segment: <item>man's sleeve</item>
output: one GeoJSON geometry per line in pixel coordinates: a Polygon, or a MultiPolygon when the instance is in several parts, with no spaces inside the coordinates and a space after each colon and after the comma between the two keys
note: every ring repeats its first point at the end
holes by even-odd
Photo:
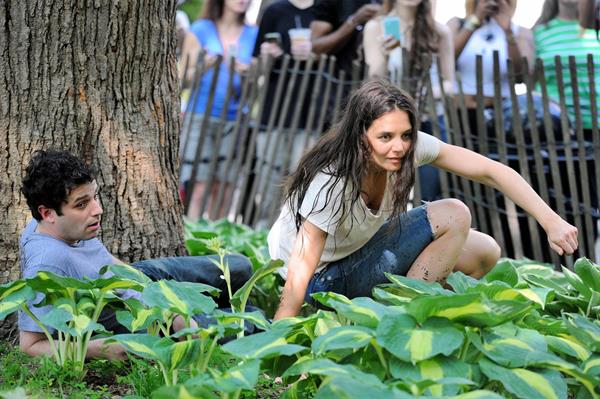
{"type": "Polygon", "coordinates": [[[312,11],[316,21],[323,21],[328,23],[332,25],[336,29],[339,23],[338,12],[338,7],[336,0],[317,0],[312,9],[312,11]]]}

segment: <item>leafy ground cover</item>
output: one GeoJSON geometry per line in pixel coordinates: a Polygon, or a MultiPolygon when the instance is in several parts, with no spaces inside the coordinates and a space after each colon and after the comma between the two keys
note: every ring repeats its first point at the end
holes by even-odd
{"type": "MultiPolygon", "coordinates": [[[[247,302],[276,304],[281,282],[273,272],[279,265],[267,259],[264,233],[222,221],[213,223],[187,224],[186,244],[193,254],[240,252],[252,258],[256,277],[237,293],[231,293],[234,314],[224,313],[215,308],[212,287],[186,283],[150,282],[130,267],[108,266],[111,276],[94,281],[70,281],[47,273],[29,281],[20,281],[0,286],[0,317],[25,307],[34,290],[43,292],[59,304],[57,313],[42,322],[57,328],[77,349],[64,351],[81,355],[89,332],[103,333],[94,320],[99,307],[116,307],[119,321],[133,333],[112,336],[133,354],[129,362],[91,361],[79,369],[73,365],[80,357],[56,356],[52,359],[29,359],[14,349],[2,348],[0,388],[22,396],[26,394],[39,397],[220,398],[371,398],[445,397],[450,398],[600,398],[600,267],[584,258],[577,261],[573,270],[555,271],[552,266],[529,261],[502,260],[481,282],[459,273],[452,274],[444,287],[389,274],[389,283],[375,288],[373,298],[349,299],[334,293],[322,293],[315,296],[325,309],[312,312],[306,316],[271,322],[268,314],[243,311],[247,302]],[[212,316],[216,324],[188,328],[173,335],[168,327],[177,314],[188,322],[197,312],[212,316]],[[121,300],[113,290],[127,288],[139,290],[142,299],[121,300]],[[245,337],[243,326],[251,322],[261,331],[245,337]]],[[[227,280],[227,266],[219,264],[227,280]]]]}

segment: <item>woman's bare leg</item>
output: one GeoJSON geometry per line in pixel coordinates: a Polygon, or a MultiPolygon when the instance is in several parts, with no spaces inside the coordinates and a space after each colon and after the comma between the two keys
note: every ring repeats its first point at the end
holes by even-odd
{"type": "Polygon", "coordinates": [[[438,201],[430,202],[427,207],[427,212],[435,238],[433,242],[426,247],[417,258],[407,273],[407,277],[432,282],[438,281],[443,282],[457,264],[470,231],[471,215],[469,210],[464,203],[455,199],[445,199],[438,201]]]}
{"type": "Polygon", "coordinates": [[[491,236],[474,230],[470,230],[466,241],[459,256],[458,261],[454,268],[454,271],[460,271],[467,275],[477,279],[481,278],[491,270],[497,262],[501,254],[501,249],[495,240],[491,236]]]}

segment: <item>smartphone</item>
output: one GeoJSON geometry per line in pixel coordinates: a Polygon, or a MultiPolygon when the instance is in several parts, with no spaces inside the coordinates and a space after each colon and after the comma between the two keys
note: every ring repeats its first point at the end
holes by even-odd
{"type": "Polygon", "coordinates": [[[402,42],[402,35],[400,27],[400,21],[399,17],[395,16],[387,16],[382,19],[382,24],[384,35],[393,37],[402,42]]]}
{"type": "Polygon", "coordinates": [[[266,42],[277,44],[280,48],[282,44],[282,38],[280,33],[278,32],[269,32],[264,35],[264,38],[266,42]]]}

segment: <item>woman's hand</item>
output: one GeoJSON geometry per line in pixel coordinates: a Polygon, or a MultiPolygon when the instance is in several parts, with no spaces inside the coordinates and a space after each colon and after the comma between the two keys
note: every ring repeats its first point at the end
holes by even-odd
{"type": "Polygon", "coordinates": [[[388,56],[392,50],[400,46],[401,44],[400,40],[399,40],[392,36],[386,35],[379,37],[382,51],[385,56],[388,56]]]}
{"type": "Polygon", "coordinates": [[[557,215],[557,218],[546,225],[544,227],[548,237],[548,241],[552,250],[553,250],[560,255],[566,254],[571,256],[578,247],[578,229],[564,220],[557,215]]]}
{"type": "Polygon", "coordinates": [[[498,10],[494,17],[494,18],[498,23],[504,31],[508,31],[510,29],[510,25],[512,17],[512,11],[509,5],[508,0],[498,0],[498,10]]]}
{"type": "Polygon", "coordinates": [[[479,0],[476,7],[474,11],[475,16],[481,21],[483,22],[484,19],[492,16],[499,10],[497,0],[479,0]]]}

